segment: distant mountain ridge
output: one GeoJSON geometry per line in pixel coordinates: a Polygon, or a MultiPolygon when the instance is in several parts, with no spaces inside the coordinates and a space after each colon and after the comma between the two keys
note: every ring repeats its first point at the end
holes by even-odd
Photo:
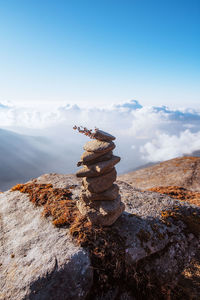
{"type": "Polygon", "coordinates": [[[183,157],[177,158],[162,162],[146,168],[140,169],[136,171],[131,172],[119,176],[119,179],[127,182],[133,186],[140,189],[146,190],[154,187],[165,186],[178,186],[186,188],[192,191],[200,191],[200,157],[190,156],[185,156],[183,157]]]}
{"type": "Polygon", "coordinates": [[[47,162],[50,158],[46,152],[45,149],[47,142],[45,138],[37,137],[33,137],[25,135],[21,135],[11,131],[0,129],[0,190],[5,190],[15,184],[41,174],[47,166],[47,162]]]}
{"type": "MultiPolygon", "coordinates": [[[[129,170],[128,169],[126,173],[132,172],[135,171],[149,167],[150,167],[157,164],[161,163],[161,161],[156,161],[158,162],[150,162],[143,165],[141,165],[133,169],[129,170]]],[[[200,157],[200,150],[196,150],[196,151],[191,152],[193,153],[187,154],[187,153],[183,155],[183,157],[185,156],[189,156],[200,157]]]]}

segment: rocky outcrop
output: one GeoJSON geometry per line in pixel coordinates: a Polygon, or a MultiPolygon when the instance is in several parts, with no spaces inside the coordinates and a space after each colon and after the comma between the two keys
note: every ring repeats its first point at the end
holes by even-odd
{"type": "Polygon", "coordinates": [[[183,187],[187,189],[192,191],[196,191],[200,192],[200,186],[199,182],[200,174],[200,158],[198,157],[184,156],[186,157],[177,158],[162,162],[153,166],[125,174],[119,176],[119,179],[125,181],[129,183],[135,187],[140,189],[145,190],[155,187],[164,186],[176,186],[183,187]]]}
{"type": "MultiPolygon", "coordinates": [[[[199,236],[198,217],[200,212],[198,207],[190,205],[184,202],[180,202],[165,195],[147,191],[143,192],[122,181],[117,181],[120,191],[121,198],[126,207],[124,212],[110,228],[110,233],[115,232],[122,242],[119,255],[123,254],[123,263],[121,267],[125,268],[120,278],[122,291],[119,287],[119,279],[113,282],[112,290],[107,290],[102,298],[97,294],[101,292],[100,284],[96,290],[92,288],[104,269],[108,277],[104,283],[106,288],[110,276],[106,264],[97,270],[94,266],[94,255],[86,245],[84,249],[76,244],[76,239],[72,239],[67,228],[57,228],[52,225],[50,220],[41,217],[41,208],[36,208],[29,200],[26,194],[10,191],[0,194],[0,220],[1,228],[0,235],[1,248],[0,283],[0,298],[5,300],[40,299],[44,300],[71,299],[85,299],[88,293],[93,295],[91,299],[107,299],[108,295],[112,295],[109,299],[123,299],[124,295],[129,295],[129,299],[137,299],[137,289],[136,278],[138,273],[139,283],[143,278],[156,279],[161,286],[175,284],[180,273],[189,262],[199,246],[199,236]]],[[[81,188],[81,181],[72,175],[45,174],[33,182],[40,183],[51,183],[54,187],[61,188],[72,186],[72,198],[78,201],[81,188]]],[[[101,240],[99,248],[105,247],[101,240]]],[[[119,253],[113,253],[113,260],[119,253]]],[[[112,244],[107,246],[112,250],[112,244]]]]}
{"type": "Polygon", "coordinates": [[[49,221],[41,217],[41,208],[36,208],[29,200],[27,195],[19,192],[13,192],[10,191],[0,194],[0,300],[18,300],[27,299],[42,300],[71,299],[75,300],[80,299],[85,299],[91,287],[93,275],[89,255],[87,251],[75,245],[67,229],[62,228],[58,229],[49,221]]]}

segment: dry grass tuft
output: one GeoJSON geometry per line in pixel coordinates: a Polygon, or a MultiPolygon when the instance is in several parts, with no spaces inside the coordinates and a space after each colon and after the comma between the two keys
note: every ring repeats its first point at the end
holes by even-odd
{"type": "Polygon", "coordinates": [[[19,191],[23,193],[28,193],[31,202],[32,202],[37,206],[45,206],[42,215],[45,217],[52,217],[52,221],[54,225],[58,226],[63,226],[71,224],[74,220],[77,213],[76,205],[75,201],[71,199],[72,192],[68,189],[60,188],[55,188],[50,184],[44,184],[29,183],[25,184],[19,184],[15,186],[10,190],[15,191],[19,191]]]}
{"type": "Polygon", "coordinates": [[[77,218],[71,226],[70,228],[70,232],[74,238],[75,238],[79,245],[88,249],[90,253],[91,262],[93,267],[94,273],[94,280],[95,284],[93,290],[94,294],[101,292],[107,289],[112,288],[121,282],[125,269],[124,263],[125,261],[125,241],[119,235],[117,231],[111,227],[101,227],[95,226],[88,222],[86,218],[77,218]]]}
{"type": "Polygon", "coordinates": [[[155,187],[148,190],[150,191],[157,192],[163,194],[165,194],[173,198],[180,200],[189,202],[190,204],[194,204],[198,206],[200,206],[200,193],[198,192],[194,192],[182,187],[176,186],[162,186],[160,187],[155,187]]]}

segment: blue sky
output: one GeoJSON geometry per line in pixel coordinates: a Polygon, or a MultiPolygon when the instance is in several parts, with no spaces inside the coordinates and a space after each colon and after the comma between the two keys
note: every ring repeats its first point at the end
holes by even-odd
{"type": "Polygon", "coordinates": [[[8,100],[14,103],[22,103],[28,105],[39,106],[41,102],[47,103],[76,103],[84,105],[104,105],[126,101],[130,99],[136,99],[144,105],[168,105],[174,107],[186,106],[200,108],[200,1],[196,0],[184,1],[161,0],[157,1],[144,0],[136,1],[121,0],[94,1],[28,0],[0,0],[0,101],[8,100]]]}

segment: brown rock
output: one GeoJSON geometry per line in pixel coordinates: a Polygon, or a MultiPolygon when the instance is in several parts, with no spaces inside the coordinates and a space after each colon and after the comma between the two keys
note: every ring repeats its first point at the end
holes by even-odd
{"type": "MultiPolygon", "coordinates": [[[[94,164],[98,162],[105,161],[111,159],[113,155],[113,151],[110,151],[106,153],[100,156],[99,156],[96,158],[88,161],[82,160],[78,162],[77,166],[85,165],[89,165],[94,164]]],[[[87,158],[90,157],[91,157],[92,152],[85,152],[83,153],[87,153],[87,158]]],[[[95,154],[97,154],[96,152],[95,154]]],[[[85,155],[86,157],[86,154],[85,155]]],[[[83,155],[82,156],[83,158],[83,155]]]]}
{"type": "Polygon", "coordinates": [[[99,201],[93,202],[93,204],[88,205],[83,201],[81,200],[77,201],[77,206],[81,214],[85,216],[94,224],[96,224],[104,226],[109,226],[113,224],[118,218],[122,213],[124,211],[125,207],[124,203],[121,202],[121,199],[120,194],[115,200],[111,201],[99,201]]]}
{"type": "Polygon", "coordinates": [[[119,193],[119,189],[118,185],[114,184],[109,189],[104,192],[100,193],[91,193],[91,192],[87,190],[83,190],[81,194],[81,199],[82,197],[83,201],[89,202],[90,201],[108,201],[113,200],[117,198],[119,193]]]}
{"type": "Polygon", "coordinates": [[[100,176],[109,172],[112,170],[112,167],[106,170],[104,171],[106,172],[98,172],[93,168],[89,168],[88,166],[84,166],[84,167],[77,171],[76,174],[77,177],[86,177],[91,178],[100,176]]]}
{"type": "Polygon", "coordinates": [[[111,141],[109,142],[94,140],[87,142],[84,146],[84,150],[85,150],[89,152],[100,153],[102,154],[112,150],[115,148],[115,144],[111,141]]]}
{"type": "Polygon", "coordinates": [[[102,175],[108,173],[115,165],[116,164],[120,161],[120,157],[116,156],[114,156],[109,160],[100,162],[92,165],[86,166],[85,166],[76,173],[76,176],[79,177],[94,177],[102,175]]]}
{"type": "Polygon", "coordinates": [[[94,133],[94,138],[101,141],[111,141],[116,139],[115,137],[108,133],[101,130],[96,130],[95,135],[94,133]]]}
{"type": "Polygon", "coordinates": [[[82,155],[81,158],[81,160],[83,163],[84,164],[88,162],[90,162],[97,159],[98,158],[104,155],[106,153],[111,151],[109,150],[108,150],[103,153],[97,153],[85,151],[82,155]]]}
{"type": "Polygon", "coordinates": [[[111,187],[116,178],[117,173],[114,167],[112,170],[112,171],[104,175],[92,178],[90,178],[84,177],[82,182],[85,189],[88,189],[90,192],[95,193],[100,193],[105,191],[111,187]]]}

